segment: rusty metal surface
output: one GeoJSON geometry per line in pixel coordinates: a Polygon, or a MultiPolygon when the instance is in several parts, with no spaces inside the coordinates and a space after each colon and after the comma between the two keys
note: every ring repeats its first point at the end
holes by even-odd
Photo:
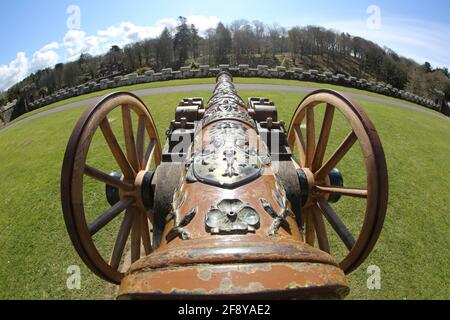
{"type": "Polygon", "coordinates": [[[202,239],[187,241],[181,241],[177,244],[169,247],[160,248],[151,255],[142,259],[131,266],[131,272],[139,272],[151,269],[190,265],[197,263],[207,263],[211,264],[220,263],[242,263],[251,261],[256,263],[263,262],[309,262],[326,264],[332,266],[339,266],[332,257],[326,253],[305,245],[301,242],[284,240],[279,238],[266,239],[253,235],[239,236],[227,237],[219,236],[209,237],[207,242],[202,239]]]}
{"type": "Polygon", "coordinates": [[[296,221],[300,220],[295,214],[280,179],[273,167],[267,147],[259,137],[256,124],[250,115],[243,101],[237,94],[230,75],[224,73],[219,76],[215,91],[209,102],[203,118],[196,129],[195,138],[179,182],[173,195],[172,207],[168,213],[160,245],[152,254],[136,262],[122,281],[118,297],[127,299],[154,298],[272,298],[276,299],[293,298],[344,298],[348,293],[348,283],[342,271],[331,256],[304,243],[303,231],[296,221]]]}
{"type": "Polygon", "coordinates": [[[343,299],[349,292],[346,278],[341,270],[337,267],[314,263],[281,263],[239,264],[205,265],[201,264],[179,268],[156,269],[149,272],[131,274],[125,278],[119,291],[119,299],[142,299],[146,298],[163,299],[167,298],[190,299],[231,299],[235,298],[248,299],[262,298],[273,299],[324,299],[343,299]]]}

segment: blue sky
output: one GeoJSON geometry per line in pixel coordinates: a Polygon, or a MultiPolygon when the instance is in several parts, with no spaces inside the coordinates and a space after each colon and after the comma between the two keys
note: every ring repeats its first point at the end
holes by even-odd
{"type": "Polygon", "coordinates": [[[228,23],[241,18],[251,21],[257,19],[269,24],[278,23],[287,27],[312,24],[319,25],[367,38],[381,45],[386,45],[404,56],[412,58],[421,63],[428,61],[435,66],[450,67],[450,2],[445,0],[415,1],[373,1],[275,0],[181,1],[107,0],[16,0],[0,1],[0,90],[4,90],[30,73],[40,68],[75,59],[83,52],[95,54],[103,53],[112,44],[124,45],[144,38],[156,36],[166,26],[174,26],[179,15],[186,16],[203,31],[216,25],[218,21],[228,23]],[[68,18],[78,17],[66,13],[70,5],[76,5],[80,10],[80,19],[70,19],[80,24],[71,24],[73,29],[68,28],[68,18]]]}

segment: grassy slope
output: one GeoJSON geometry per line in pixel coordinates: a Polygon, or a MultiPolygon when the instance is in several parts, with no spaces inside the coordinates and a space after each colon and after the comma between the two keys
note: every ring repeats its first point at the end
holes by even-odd
{"type": "MultiPolygon", "coordinates": [[[[447,122],[441,119],[416,112],[368,102],[361,103],[377,127],[385,148],[390,175],[390,193],[389,210],[384,231],[375,251],[358,271],[350,276],[352,291],[350,298],[375,299],[413,299],[450,298],[447,291],[450,277],[448,266],[449,257],[448,240],[450,236],[450,222],[447,202],[450,195],[450,172],[444,168],[450,153],[450,129],[447,122]],[[366,267],[372,263],[382,268],[382,291],[369,291],[366,287],[366,267]]],[[[75,108],[34,120],[5,132],[0,132],[0,195],[0,289],[0,298],[37,298],[72,299],[103,298],[105,283],[99,280],[86,269],[74,251],[66,234],[59,201],[59,178],[63,155],[70,133],[84,108],[75,108]],[[66,289],[66,268],[73,264],[82,266],[82,291],[70,291],[66,289]]],[[[185,94],[144,97],[155,118],[161,138],[169,122],[174,117],[174,106],[185,94]]],[[[280,118],[289,120],[296,105],[303,95],[292,93],[242,92],[243,97],[265,95],[276,101],[280,112],[280,118]]],[[[207,97],[210,93],[193,93],[190,95],[207,97]]]]}
{"type": "MultiPolygon", "coordinates": [[[[140,84],[95,92],[88,94],[75,97],[54,103],[36,110],[34,110],[14,120],[12,123],[28,117],[32,115],[70,103],[76,102],[91,98],[102,96],[112,92],[121,91],[125,90],[129,91],[153,88],[173,86],[177,86],[197,84],[214,84],[214,78],[201,78],[203,79],[175,80],[140,84]]],[[[401,102],[413,106],[426,109],[425,107],[403,100],[386,96],[379,94],[352,88],[329,84],[325,84],[313,82],[308,82],[293,80],[274,79],[254,78],[236,78],[234,83],[255,84],[271,84],[297,86],[319,88],[328,88],[340,91],[364,94],[370,96],[382,98],[393,101],[401,102]]]]}

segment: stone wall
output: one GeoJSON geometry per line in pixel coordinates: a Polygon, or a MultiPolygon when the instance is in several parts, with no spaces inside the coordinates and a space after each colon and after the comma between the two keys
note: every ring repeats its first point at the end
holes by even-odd
{"type": "Polygon", "coordinates": [[[296,68],[289,70],[281,66],[274,68],[270,68],[265,65],[258,65],[257,68],[251,68],[245,64],[241,64],[235,68],[228,65],[220,65],[214,68],[207,65],[202,65],[197,69],[192,69],[189,67],[182,67],[179,71],[175,71],[169,68],[163,69],[160,73],[156,73],[152,70],[148,71],[141,75],[134,73],[123,76],[117,76],[111,79],[104,79],[98,82],[90,82],[71,88],[60,90],[44,98],[39,99],[29,104],[29,109],[34,110],[61,100],[97,91],[144,83],[169,80],[214,77],[221,71],[226,70],[236,77],[252,77],[267,78],[286,79],[334,84],[349,87],[360,89],[402,99],[408,101],[419,104],[431,109],[439,111],[441,109],[435,101],[418,96],[406,91],[394,88],[390,85],[380,82],[374,82],[367,80],[341,74],[334,74],[330,72],[322,72],[313,69],[307,70],[296,68]]]}
{"type": "Polygon", "coordinates": [[[13,120],[12,119],[13,114],[15,106],[16,106],[17,100],[15,100],[5,105],[7,106],[0,107],[0,121],[4,123],[8,123],[13,120]]]}

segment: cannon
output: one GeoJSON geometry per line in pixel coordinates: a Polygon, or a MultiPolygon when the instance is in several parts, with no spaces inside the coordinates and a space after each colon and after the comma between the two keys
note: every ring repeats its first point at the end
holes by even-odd
{"type": "Polygon", "coordinates": [[[338,92],[322,89],[307,95],[296,110],[289,128],[278,117],[278,111],[273,101],[266,98],[250,98],[246,104],[236,91],[231,73],[220,72],[212,96],[206,105],[202,98],[188,98],[181,101],[168,131],[165,146],[161,147],[154,120],[142,100],[130,93],[122,92],[110,94],[85,111],[72,133],[65,153],[61,179],[61,201],[66,226],[75,250],[90,270],[103,279],[119,286],[117,298],[124,299],[344,299],[350,291],[346,275],[358,268],[373,250],[382,229],[387,208],[388,192],[388,177],[384,152],[376,130],[364,111],[355,103],[338,92]],[[332,205],[347,198],[358,200],[362,222],[358,234],[352,233],[332,205]],[[349,179],[353,171],[339,172],[340,161],[358,144],[363,161],[363,176],[355,180],[349,179]],[[89,212],[86,197],[86,184],[98,183],[108,204],[106,211],[96,216],[89,212]],[[115,168],[98,168],[91,166],[89,153],[95,153],[97,139],[104,139],[114,163],[115,168]],[[334,148],[328,147],[337,113],[350,128],[334,148]],[[345,250],[341,258],[332,257],[330,234],[334,232],[345,250]],[[345,181],[360,181],[361,187],[346,186],[345,181]],[[323,120],[315,110],[324,105],[323,120]],[[106,240],[107,245],[98,244],[98,238],[106,240]],[[118,124],[121,132],[114,131],[112,126],[118,124]]]}

